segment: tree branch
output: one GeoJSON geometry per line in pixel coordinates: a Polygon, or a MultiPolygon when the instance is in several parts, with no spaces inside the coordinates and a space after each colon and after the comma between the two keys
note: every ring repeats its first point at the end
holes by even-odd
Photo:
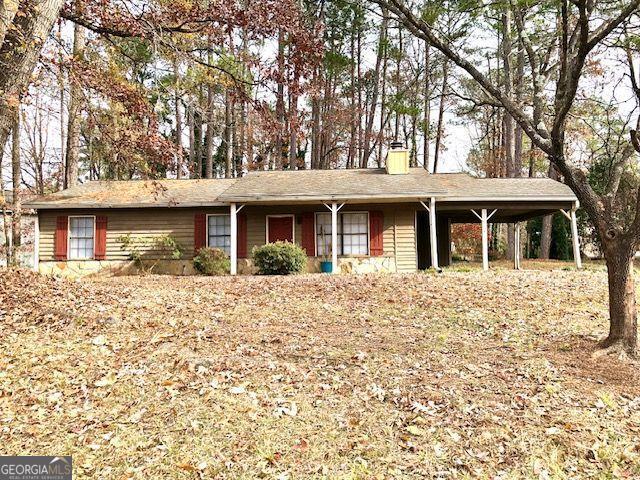
{"type": "Polygon", "coordinates": [[[548,154],[552,154],[552,147],[546,129],[539,130],[530,117],[520,108],[497,86],[486,77],[467,60],[453,50],[451,46],[434,33],[433,29],[422,20],[416,18],[402,0],[372,0],[379,5],[394,13],[415,36],[424,40],[469,74],[472,78],[504,107],[514,119],[518,122],[525,132],[537,146],[548,154]]]}

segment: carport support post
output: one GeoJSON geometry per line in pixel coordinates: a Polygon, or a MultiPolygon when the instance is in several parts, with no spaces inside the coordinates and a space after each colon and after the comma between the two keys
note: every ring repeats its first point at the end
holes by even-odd
{"type": "Polygon", "coordinates": [[[482,246],[483,266],[483,270],[489,270],[489,257],[488,252],[489,248],[488,241],[488,214],[487,209],[482,209],[481,212],[482,238],[482,246]]]}
{"type": "Polygon", "coordinates": [[[578,233],[576,211],[578,207],[578,203],[576,202],[571,210],[570,215],[572,234],[573,247],[573,251],[575,266],[578,270],[582,268],[582,264],[580,250],[578,233]]]}
{"type": "Polygon", "coordinates": [[[39,214],[36,214],[35,224],[34,229],[34,249],[33,270],[38,273],[39,270],[39,259],[40,237],[40,229],[39,214]]]}
{"type": "Polygon", "coordinates": [[[231,203],[230,206],[230,273],[232,275],[237,275],[237,207],[236,203],[231,203]]]}
{"type": "Polygon", "coordinates": [[[514,225],[514,269],[519,270],[521,267],[520,262],[521,264],[520,254],[521,256],[520,237],[521,233],[520,228],[520,224],[516,222],[514,225]]]}
{"type": "Polygon", "coordinates": [[[332,225],[332,241],[331,245],[332,257],[332,273],[338,273],[338,250],[337,246],[338,242],[337,223],[338,206],[336,202],[332,202],[331,207],[331,211],[332,219],[331,217],[332,225]]]}
{"type": "Polygon", "coordinates": [[[430,235],[431,259],[432,268],[437,269],[439,268],[438,255],[437,230],[436,207],[436,200],[433,196],[430,199],[429,217],[430,235]]]}

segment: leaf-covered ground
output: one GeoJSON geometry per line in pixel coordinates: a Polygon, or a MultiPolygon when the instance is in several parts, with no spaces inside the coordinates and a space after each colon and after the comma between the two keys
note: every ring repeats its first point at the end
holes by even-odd
{"type": "Polygon", "coordinates": [[[0,272],[0,454],[73,454],[75,478],[541,478],[640,478],[640,374],[635,363],[592,357],[595,340],[606,332],[606,276],[602,270],[572,271],[559,269],[531,271],[448,271],[441,275],[310,276],[221,278],[146,276],[70,282],[41,277],[29,272],[0,272]]]}

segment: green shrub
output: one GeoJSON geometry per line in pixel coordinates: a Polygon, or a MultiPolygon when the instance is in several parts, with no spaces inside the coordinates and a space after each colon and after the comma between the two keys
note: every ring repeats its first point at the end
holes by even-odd
{"type": "Polygon", "coordinates": [[[304,272],[307,262],[307,257],[303,249],[294,243],[280,242],[268,243],[262,246],[254,247],[252,251],[252,259],[260,274],[269,275],[280,275],[304,272]]]}
{"type": "Polygon", "coordinates": [[[229,257],[225,254],[223,250],[215,248],[206,247],[200,249],[193,260],[193,264],[196,271],[205,275],[223,275],[229,273],[230,269],[230,262],[229,257]]]}

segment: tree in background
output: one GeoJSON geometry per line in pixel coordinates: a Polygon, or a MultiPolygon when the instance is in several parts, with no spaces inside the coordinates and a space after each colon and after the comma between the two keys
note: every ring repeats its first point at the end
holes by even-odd
{"type": "MultiPolygon", "coordinates": [[[[444,35],[419,17],[401,0],[373,0],[380,6],[391,11],[417,37],[429,43],[470,76],[480,87],[486,101],[502,106],[536,146],[545,153],[577,195],[601,239],[609,277],[610,331],[602,346],[636,355],[638,338],[633,259],[640,243],[640,208],[635,207],[632,221],[627,221],[618,213],[629,200],[618,196],[620,168],[616,168],[603,196],[594,190],[583,170],[573,162],[567,151],[567,129],[570,125],[568,119],[575,105],[579,84],[589,57],[608,38],[625,36],[623,27],[638,11],[640,0],[621,2],[588,2],[580,0],[570,3],[566,0],[552,5],[543,4],[530,6],[509,4],[502,7],[512,11],[520,38],[526,51],[530,94],[526,109],[524,103],[519,104],[497,81],[481,70],[481,64],[468,56],[444,35]],[[548,49],[541,49],[532,33],[529,20],[533,14],[537,18],[535,24],[547,23],[548,37],[555,38],[559,47],[549,70],[548,49]],[[553,98],[549,97],[544,89],[545,77],[553,79],[553,98]]],[[[630,143],[625,149],[630,155],[623,155],[618,164],[627,162],[634,150],[630,143]]],[[[640,152],[640,144],[633,129],[629,136],[640,152]]],[[[631,62],[632,81],[635,87],[637,79],[631,62]]],[[[640,195],[635,195],[637,200],[633,205],[640,203],[640,195]]],[[[475,13],[477,9],[473,6],[468,10],[475,13]]]]}

